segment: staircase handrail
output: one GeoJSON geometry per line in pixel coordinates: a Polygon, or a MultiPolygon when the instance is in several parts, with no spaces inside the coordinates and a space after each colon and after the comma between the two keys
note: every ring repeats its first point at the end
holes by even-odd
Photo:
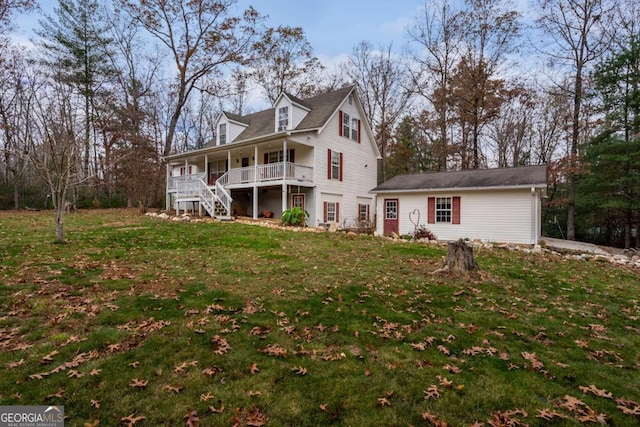
{"type": "MultiPolygon", "coordinates": [[[[233,200],[231,196],[222,183],[219,178],[215,183],[215,188],[216,190],[214,195],[221,204],[225,208],[227,216],[231,216],[231,204],[233,200]]],[[[227,175],[227,171],[221,178],[227,175]]]]}

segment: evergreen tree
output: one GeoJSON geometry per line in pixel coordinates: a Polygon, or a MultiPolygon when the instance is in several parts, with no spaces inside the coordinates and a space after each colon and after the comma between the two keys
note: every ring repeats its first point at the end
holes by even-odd
{"type": "Polygon", "coordinates": [[[596,86],[596,94],[600,98],[605,119],[603,130],[591,140],[586,150],[585,158],[590,166],[590,173],[581,179],[580,185],[579,200],[592,214],[592,225],[606,231],[606,243],[614,243],[615,235],[619,234],[623,235],[625,248],[631,247],[632,229],[636,223],[636,233],[640,231],[637,226],[640,221],[640,39],[635,35],[629,39],[629,43],[618,51],[609,59],[599,65],[593,75],[596,86]]]}
{"type": "Polygon", "coordinates": [[[105,90],[106,81],[113,74],[106,53],[111,43],[110,39],[104,36],[106,30],[100,23],[99,12],[99,3],[95,0],[58,0],[58,6],[54,10],[54,15],[47,15],[40,23],[40,29],[36,32],[42,39],[40,44],[45,54],[45,64],[55,71],[53,78],[74,88],[82,101],[84,114],[83,165],[83,173],[85,178],[90,176],[92,117],[97,112],[96,103],[97,94],[105,90]]]}

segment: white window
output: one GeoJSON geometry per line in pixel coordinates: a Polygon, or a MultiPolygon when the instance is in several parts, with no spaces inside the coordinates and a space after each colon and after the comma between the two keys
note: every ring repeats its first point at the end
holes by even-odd
{"type": "Polygon", "coordinates": [[[351,139],[354,141],[358,141],[358,124],[359,120],[356,118],[352,118],[352,124],[351,135],[351,139]]]}
{"type": "Polygon", "coordinates": [[[350,117],[347,113],[343,113],[343,136],[347,138],[351,137],[350,136],[350,117]]]}
{"type": "Polygon", "coordinates": [[[358,205],[359,217],[359,221],[364,222],[368,222],[370,217],[369,214],[369,205],[367,204],[360,204],[358,205]]]}
{"type": "Polygon", "coordinates": [[[452,201],[451,197],[436,197],[436,223],[451,223],[452,215],[452,201]]]}
{"type": "Polygon", "coordinates": [[[288,124],[289,120],[288,115],[288,106],[283,106],[285,107],[280,107],[278,111],[278,131],[283,131],[288,129],[288,124]]]}
{"type": "Polygon", "coordinates": [[[283,152],[281,151],[274,151],[276,152],[271,152],[267,153],[267,164],[277,163],[282,161],[283,159],[283,152]]]}
{"type": "Polygon", "coordinates": [[[328,202],[327,205],[325,222],[337,221],[336,212],[336,203],[332,202],[328,202]]]}
{"type": "Polygon", "coordinates": [[[340,168],[341,168],[340,156],[341,154],[340,152],[332,151],[331,154],[331,179],[335,179],[340,180],[341,172],[340,168]]]}
{"type": "Polygon", "coordinates": [[[227,140],[226,124],[220,124],[219,127],[219,145],[223,145],[226,144],[227,140]]]}
{"type": "Polygon", "coordinates": [[[304,200],[305,202],[305,197],[304,193],[295,193],[297,194],[292,194],[292,207],[298,207],[304,210],[305,208],[304,204],[305,206],[304,200]]]}
{"type": "Polygon", "coordinates": [[[398,207],[398,203],[397,200],[387,200],[385,204],[385,219],[389,220],[393,220],[397,219],[398,211],[397,212],[398,207]]]}

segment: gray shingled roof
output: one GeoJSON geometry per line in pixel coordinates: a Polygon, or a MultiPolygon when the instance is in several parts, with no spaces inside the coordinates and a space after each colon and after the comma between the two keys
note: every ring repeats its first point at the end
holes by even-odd
{"type": "MultiPolygon", "coordinates": [[[[295,130],[309,130],[323,127],[349,93],[353,90],[354,86],[349,86],[344,88],[331,92],[321,94],[305,100],[300,99],[287,94],[292,101],[299,103],[311,110],[299,124],[295,130]]],[[[275,109],[271,108],[255,113],[241,116],[230,113],[226,113],[227,117],[235,121],[247,124],[247,128],[235,138],[234,143],[259,137],[268,135],[274,133],[275,125],[275,109]]]]}
{"type": "Polygon", "coordinates": [[[529,166],[510,168],[480,169],[448,172],[434,172],[404,175],[396,176],[376,187],[371,192],[414,191],[495,187],[503,187],[546,186],[547,180],[547,168],[545,164],[540,166],[529,166]]]}

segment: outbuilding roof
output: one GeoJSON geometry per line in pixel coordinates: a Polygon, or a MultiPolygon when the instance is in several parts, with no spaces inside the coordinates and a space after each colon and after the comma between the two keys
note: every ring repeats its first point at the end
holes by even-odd
{"type": "Polygon", "coordinates": [[[396,176],[392,178],[371,190],[372,193],[395,192],[406,192],[432,190],[471,189],[494,187],[547,187],[547,168],[545,164],[539,166],[527,166],[508,168],[480,169],[444,172],[431,172],[396,176]]]}

